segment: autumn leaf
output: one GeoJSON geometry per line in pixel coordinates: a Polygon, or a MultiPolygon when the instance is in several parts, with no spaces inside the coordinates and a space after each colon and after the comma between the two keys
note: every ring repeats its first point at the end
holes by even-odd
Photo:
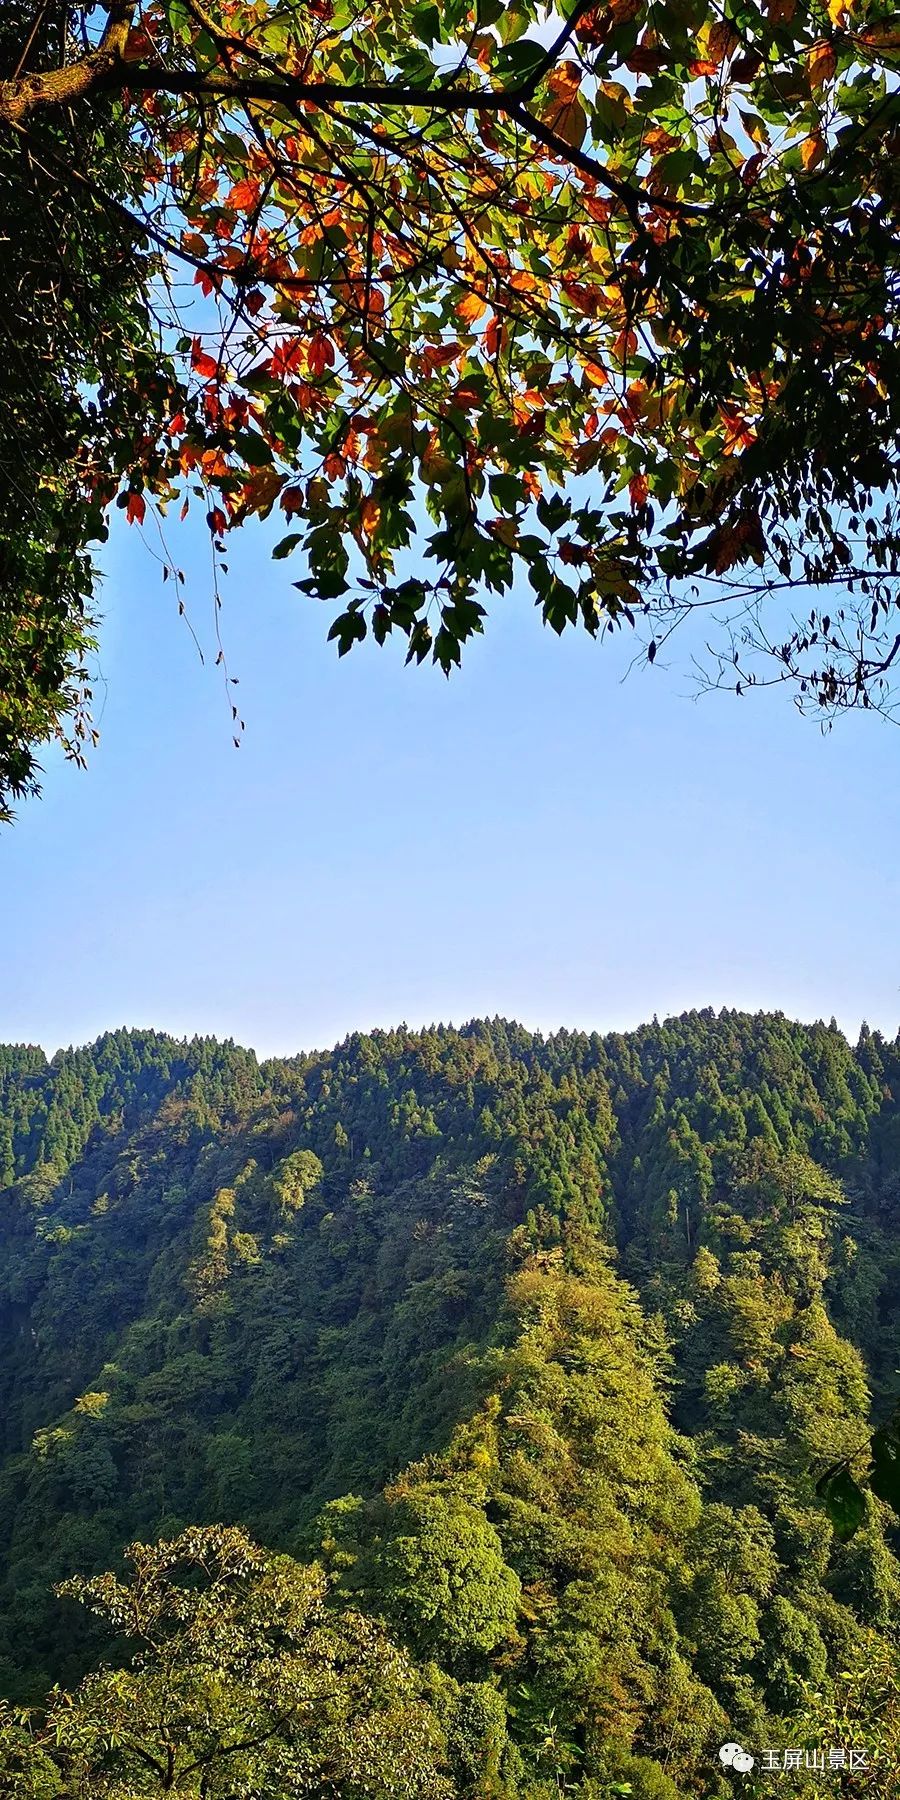
{"type": "Polygon", "coordinates": [[[579,149],[587,133],[588,123],[586,111],[580,98],[577,94],[570,99],[551,107],[544,115],[544,121],[556,136],[572,148],[579,149]]]}
{"type": "Polygon", "coordinates": [[[381,508],[377,500],[371,495],[364,500],[361,508],[360,517],[363,530],[370,538],[375,534],[381,518],[381,508]]]}
{"type": "Polygon", "coordinates": [[[832,81],[837,67],[837,58],[833,45],[824,39],[810,50],[807,64],[810,87],[815,92],[832,81]]]}
{"type": "Polygon", "coordinates": [[[205,379],[216,379],[219,373],[219,365],[216,359],[204,351],[200,339],[195,337],[192,344],[191,363],[192,367],[196,373],[205,379]]]}
{"type": "Polygon", "coordinates": [[[131,490],[128,495],[125,511],[129,524],[136,523],[140,525],[144,521],[146,510],[146,504],[143,495],[137,491],[131,490]]]}
{"type": "Polygon", "coordinates": [[[284,477],[275,468],[261,468],[254,471],[243,485],[242,490],[241,512],[255,514],[263,518],[267,516],[283,487],[284,477]]]}
{"type": "Polygon", "coordinates": [[[332,341],[325,334],[317,333],[308,344],[307,359],[309,370],[313,376],[317,377],[324,373],[325,369],[333,366],[335,361],[335,353],[332,341]]]}
{"type": "Polygon", "coordinates": [[[479,293],[471,292],[464,297],[457,305],[455,309],[457,317],[467,323],[475,323],[487,309],[487,302],[479,293]]]}
{"type": "Polygon", "coordinates": [[[825,154],[826,148],[825,140],[820,132],[815,131],[801,144],[801,158],[805,169],[813,169],[821,162],[825,154]]]}
{"type": "Polygon", "coordinates": [[[302,514],[304,507],[304,497],[302,489],[297,486],[289,486],[284,489],[280,498],[280,505],[286,517],[290,518],[297,514],[302,514]]]}
{"type": "Polygon", "coordinates": [[[900,49],[900,25],[894,20],[887,20],[867,28],[860,34],[861,40],[868,48],[879,50],[891,50],[900,49]]]}
{"type": "Polygon", "coordinates": [[[649,485],[646,475],[639,473],[632,476],[628,484],[630,500],[633,508],[637,510],[644,506],[647,500],[649,492],[649,485]]]}
{"type": "Polygon", "coordinates": [[[257,180],[250,178],[242,178],[232,187],[227,197],[226,205],[235,211],[249,212],[257,205],[260,195],[260,185],[257,180]]]}
{"type": "Polygon", "coordinates": [[[422,352],[422,365],[425,373],[430,374],[440,367],[444,367],[455,361],[462,354],[462,347],[456,342],[448,344],[434,345],[426,345],[422,352]]]}
{"type": "Polygon", "coordinates": [[[489,356],[497,356],[505,341],[505,328],[495,314],[488,323],[484,335],[485,348],[489,356]]]}
{"type": "Polygon", "coordinates": [[[739,43],[738,35],[728,22],[717,22],[710,29],[707,46],[708,58],[718,67],[728,58],[739,43]]]}
{"type": "Polygon", "coordinates": [[[138,60],[151,54],[153,50],[152,40],[144,29],[137,28],[129,31],[125,44],[123,54],[126,61],[138,60]]]}

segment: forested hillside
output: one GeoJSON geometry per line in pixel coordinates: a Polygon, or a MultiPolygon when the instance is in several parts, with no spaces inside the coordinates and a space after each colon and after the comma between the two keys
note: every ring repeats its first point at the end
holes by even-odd
{"type": "MultiPolygon", "coordinates": [[[[359,1718],[387,1721],[365,1775],[349,1715],[303,1774],[229,1774],[232,1786],[168,1784],[193,1795],[393,1794],[544,1800],[562,1794],[681,1800],[757,1791],[762,1746],[868,1746],[870,1772],[793,1770],[784,1785],[809,1795],[893,1795],[900,1761],[895,1652],[900,1615],[900,1527],[871,1492],[863,1525],[841,1542],[815,1489],[826,1468],[864,1447],[896,1398],[900,1252],[900,1048],[865,1030],[855,1048],[832,1026],[707,1010],[624,1035],[539,1037],[504,1021],[352,1037],[331,1053],[263,1063],[235,1045],[123,1031],[52,1059],[24,1046],[0,1049],[0,1678],[10,1701],[25,1705],[152,1640],[114,1583],[58,1598],[54,1583],[122,1568],[125,1545],[179,1539],[230,1621],[277,1617],[303,1668],[357,1669],[359,1718]],[[750,1745],[757,1765],[740,1776],[717,1756],[726,1741],[750,1745]],[[191,1533],[211,1524],[240,1527],[279,1562],[250,1548],[240,1533],[191,1533]],[[417,1748],[389,1767],[409,1731],[417,1748]]],[[[112,1725],[81,1787],[6,1714],[11,1790],[26,1795],[158,1793],[146,1749],[126,1779],[112,1725]]],[[[191,1635],[182,1609],[183,1681],[191,1681],[216,1632],[191,1635]]],[[[135,1578],[144,1597],[165,1580],[146,1566],[135,1578]]]]}

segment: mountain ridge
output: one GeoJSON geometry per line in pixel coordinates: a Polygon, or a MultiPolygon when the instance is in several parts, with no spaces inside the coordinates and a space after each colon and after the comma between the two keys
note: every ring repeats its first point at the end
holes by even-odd
{"type": "Polygon", "coordinates": [[[78,1677],[99,1641],[50,1595],[51,1581],[118,1563],[124,1543],[223,1520],[292,1555],[323,1559],[340,1596],[378,1612],[414,1654],[502,1695],[520,1755],[537,1757],[522,1714],[565,1722],[573,1770],[627,1768],[635,1796],[731,1792],[715,1760],[715,1737],[761,1741],[810,1703],[837,1705],[843,1670],[889,1651],[900,1594],[895,1522],[873,1495],[855,1540],[841,1545],[814,1490],[821,1468],[864,1446],[872,1415],[893,1399],[900,1236],[900,1046],[864,1029],[853,1048],[833,1024],[800,1025],[780,1014],[703,1010],[622,1033],[532,1033],[508,1021],[351,1035],[331,1051],[262,1061],[231,1042],[121,1031],[49,1060],[25,1046],[0,1049],[0,1676],[14,1698],[78,1677]]]}

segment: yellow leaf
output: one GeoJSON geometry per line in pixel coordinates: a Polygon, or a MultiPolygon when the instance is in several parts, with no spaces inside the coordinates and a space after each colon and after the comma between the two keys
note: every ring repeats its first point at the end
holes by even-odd
{"type": "Polygon", "coordinates": [[[742,111],[740,115],[743,126],[751,140],[758,145],[768,145],[770,140],[768,130],[764,121],[757,115],[742,111]]]}
{"type": "Polygon", "coordinates": [[[801,156],[804,168],[813,169],[820,163],[825,153],[826,145],[821,133],[816,131],[805,140],[801,147],[801,156]]]}

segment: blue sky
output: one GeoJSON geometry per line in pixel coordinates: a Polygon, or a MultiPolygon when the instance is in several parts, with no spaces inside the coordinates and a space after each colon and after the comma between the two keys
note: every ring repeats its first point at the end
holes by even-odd
{"type": "MultiPolygon", "coordinates": [[[[826,738],[783,695],[695,697],[684,646],[668,669],[637,670],[623,681],[625,650],[543,631],[526,595],[500,602],[487,635],[448,684],[436,671],[405,669],[398,649],[361,647],[339,664],[325,637],[329,613],[291,588],[299,569],[269,561],[265,536],[247,529],[226,585],[222,630],[247,730],[235,752],[221,673],[204,666],[136,532],[121,530],[105,561],[100,746],[86,774],[48,758],[45,791],[0,838],[0,927],[8,954],[0,1003],[0,1037],[57,1048],[122,1024],[232,1036],[266,1053],[330,1044],[351,1029],[503,1013],[536,1027],[622,1028],[692,1006],[778,1007],[799,1018],[835,1015],[854,1034],[862,1017],[893,1035],[900,1019],[898,814],[900,810],[900,731],[869,717],[846,719],[826,738]]],[[[181,537],[190,617],[202,642],[213,641],[205,543],[181,537]]]]}

